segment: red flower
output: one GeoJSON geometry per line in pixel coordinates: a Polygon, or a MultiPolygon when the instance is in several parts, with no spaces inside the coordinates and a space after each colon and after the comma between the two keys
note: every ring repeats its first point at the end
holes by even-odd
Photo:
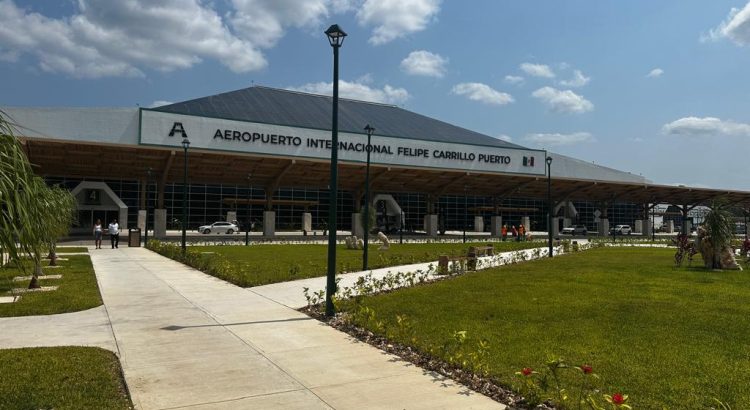
{"type": "Polygon", "coordinates": [[[594,371],[593,370],[592,366],[588,365],[582,365],[580,368],[584,374],[590,374],[594,371]]]}
{"type": "Polygon", "coordinates": [[[533,370],[533,369],[526,367],[528,368],[523,368],[521,372],[524,376],[530,376],[532,374],[533,370]]]}
{"type": "Polygon", "coordinates": [[[620,393],[614,393],[612,397],[612,403],[616,405],[619,405],[624,404],[625,400],[624,396],[620,393]]]}

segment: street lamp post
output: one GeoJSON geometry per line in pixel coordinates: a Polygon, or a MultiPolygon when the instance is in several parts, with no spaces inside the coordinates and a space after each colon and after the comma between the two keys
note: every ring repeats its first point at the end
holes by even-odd
{"type": "Polygon", "coordinates": [[[370,171],[371,141],[371,137],[375,129],[368,124],[364,129],[367,134],[366,159],[365,197],[364,215],[363,254],[363,271],[368,270],[368,250],[370,211],[369,212],[370,200],[370,181],[369,183],[370,171]]]}
{"type": "Polygon", "coordinates": [[[148,222],[150,213],[149,205],[150,203],[149,198],[150,190],[150,186],[152,175],[152,169],[150,166],[147,171],[147,175],[146,194],[145,192],[146,198],[146,213],[145,224],[144,243],[144,247],[148,247],[148,234],[149,226],[148,222]]]}
{"type": "Polygon", "coordinates": [[[548,208],[548,254],[550,258],[553,257],[553,229],[552,225],[553,219],[552,215],[553,213],[553,207],[551,193],[551,170],[552,156],[546,157],[547,173],[547,186],[548,190],[547,194],[548,208]]]}
{"type": "Polygon", "coordinates": [[[336,266],[337,200],[337,171],[338,149],[338,110],[339,74],[338,70],[339,60],[339,49],[342,45],[347,34],[337,26],[339,25],[333,24],[325,32],[333,49],[333,86],[332,109],[332,141],[331,150],[329,196],[329,206],[328,227],[329,231],[328,250],[328,261],[326,295],[326,316],[334,316],[334,309],[332,297],[336,290],[335,276],[336,266]]]}
{"type": "Polygon", "coordinates": [[[187,137],[184,137],[181,143],[184,150],[184,169],[183,192],[182,215],[182,230],[181,247],[183,255],[186,253],[186,237],[187,215],[187,200],[188,190],[187,186],[188,182],[188,150],[190,143],[187,137]]]}
{"type": "Polygon", "coordinates": [[[249,233],[252,225],[251,214],[251,175],[249,172],[246,177],[248,185],[247,204],[247,223],[246,227],[245,246],[249,246],[249,233]]]}
{"type": "Polygon", "coordinates": [[[465,184],[464,189],[464,201],[465,209],[463,221],[463,243],[466,243],[466,230],[468,222],[468,200],[467,187],[465,184]]]}
{"type": "Polygon", "coordinates": [[[400,234],[400,244],[403,244],[403,227],[405,220],[403,210],[401,210],[400,213],[399,236],[400,234]]]}
{"type": "Polygon", "coordinates": [[[655,218],[656,204],[652,204],[652,223],[651,227],[652,235],[652,242],[656,241],[655,240],[655,218]]]}

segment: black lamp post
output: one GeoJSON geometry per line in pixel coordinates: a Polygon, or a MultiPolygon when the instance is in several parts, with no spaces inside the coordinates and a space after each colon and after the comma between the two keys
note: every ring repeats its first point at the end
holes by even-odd
{"type": "Polygon", "coordinates": [[[366,159],[366,168],[365,191],[364,222],[364,235],[363,258],[363,271],[368,270],[368,249],[370,210],[369,212],[370,200],[370,185],[369,181],[370,171],[371,140],[371,136],[376,129],[368,124],[364,129],[367,134],[366,159]]]}
{"type": "Polygon", "coordinates": [[[405,220],[403,210],[400,210],[399,237],[400,235],[400,244],[403,244],[403,226],[405,222],[405,220]]]}
{"type": "Polygon", "coordinates": [[[248,190],[247,199],[247,221],[245,241],[245,246],[249,246],[249,233],[252,225],[251,218],[251,175],[249,172],[247,175],[248,190]]]}
{"type": "Polygon", "coordinates": [[[463,221],[463,243],[466,243],[466,230],[468,222],[468,202],[467,187],[465,184],[464,189],[464,201],[465,209],[463,221]]]}
{"type": "Polygon", "coordinates": [[[652,234],[652,242],[655,242],[655,218],[656,204],[652,204],[652,224],[651,228],[652,234]]]}
{"type": "Polygon", "coordinates": [[[184,172],[183,189],[182,224],[182,237],[181,245],[183,256],[186,252],[186,237],[187,215],[187,204],[188,186],[187,188],[188,180],[188,150],[190,143],[187,137],[184,137],[181,143],[184,150],[184,172]]]}
{"type": "Polygon", "coordinates": [[[150,213],[149,205],[150,203],[149,198],[150,190],[150,186],[152,175],[152,169],[150,166],[147,171],[147,180],[145,196],[146,196],[146,211],[145,224],[144,243],[144,247],[147,247],[148,243],[148,234],[149,226],[148,222],[150,213]]]}
{"type": "Polygon", "coordinates": [[[551,259],[553,256],[553,226],[552,228],[553,218],[552,216],[553,212],[553,207],[551,193],[551,170],[552,156],[546,157],[547,173],[547,180],[548,190],[547,194],[548,208],[548,254],[551,259]]]}
{"type": "Polygon", "coordinates": [[[339,74],[338,70],[339,60],[339,49],[342,45],[347,34],[337,26],[339,25],[333,24],[325,32],[333,49],[333,86],[332,109],[332,145],[331,150],[329,196],[329,206],[328,227],[329,231],[328,250],[328,261],[326,295],[326,316],[334,316],[334,309],[332,297],[336,290],[335,276],[336,266],[337,200],[337,170],[338,148],[338,106],[339,74]]]}

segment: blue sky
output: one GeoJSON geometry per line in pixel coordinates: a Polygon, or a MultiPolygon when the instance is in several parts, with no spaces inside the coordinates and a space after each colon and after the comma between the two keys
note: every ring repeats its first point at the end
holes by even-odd
{"type": "Polygon", "coordinates": [[[85,0],[60,2],[0,0],[0,106],[150,106],[157,102],[175,102],[242,88],[253,84],[330,94],[332,53],[322,31],[336,22],[349,34],[341,51],[342,95],[385,102],[522,145],[545,149],[642,175],[658,183],[750,190],[748,171],[750,148],[750,84],[746,80],[750,65],[750,4],[745,0],[568,0],[564,1],[496,0],[449,1],[427,0],[168,0],[157,2],[142,0],[85,0]]]}

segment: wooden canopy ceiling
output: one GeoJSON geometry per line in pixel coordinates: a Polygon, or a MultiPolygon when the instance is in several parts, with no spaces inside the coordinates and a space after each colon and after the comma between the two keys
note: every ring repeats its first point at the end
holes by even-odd
{"type": "MultiPolygon", "coordinates": [[[[182,183],[184,170],[184,152],[155,147],[142,147],[85,144],[35,139],[23,139],[27,154],[39,175],[56,177],[146,180],[147,169],[151,168],[155,179],[162,179],[166,182],[182,183]]],[[[249,173],[252,185],[274,190],[280,187],[328,188],[330,166],[328,162],[195,150],[190,150],[188,159],[190,183],[246,185],[249,173]]],[[[374,192],[420,192],[434,196],[467,194],[499,198],[514,197],[547,199],[547,177],[465,172],[461,171],[392,167],[371,164],[371,185],[374,192]]],[[[552,196],[555,201],[568,200],[644,203],[665,203],[694,205],[707,204],[712,200],[720,197],[745,208],[750,207],[750,192],[644,184],[552,178],[552,196]]],[[[365,165],[339,162],[339,188],[343,190],[361,194],[364,186],[365,165]]]]}

